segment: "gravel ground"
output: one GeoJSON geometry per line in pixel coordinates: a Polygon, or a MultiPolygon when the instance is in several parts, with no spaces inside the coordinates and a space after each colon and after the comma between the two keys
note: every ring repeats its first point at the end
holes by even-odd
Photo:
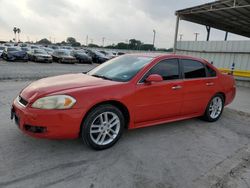
{"type": "MultiPolygon", "coordinates": [[[[215,123],[209,123],[194,119],[130,131],[126,131],[122,138],[113,148],[103,151],[94,151],[85,146],[80,140],[47,140],[31,138],[21,133],[10,119],[10,109],[11,103],[21,89],[32,81],[21,81],[20,77],[27,79],[24,75],[28,74],[30,78],[34,79],[32,75],[36,75],[33,70],[41,77],[63,73],[84,71],[90,67],[86,65],[40,65],[28,63],[24,69],[20,68],[25,64],[12,64],[8,66],[4,63],[0,63],[0,78],[3,74],[7,76],[18,74],[19,81],[0,81],[0,165],[0,187],[15,187],[19,188],[40,187],[78,187],[89,188],[104,187],[145,188],[149,187],[164,188],[200,188],[204,187],[223,188],[227,187],[234,188],[250,188],[250,131],[249,126],[250,114],[230,109],[237,105],[226,108],[221,119],[215,123]],[[11,73],[7,74],[8,69],[11,73]]],[[[248,95],[244,100],[249,99],[249,90],[248,95]]]]}

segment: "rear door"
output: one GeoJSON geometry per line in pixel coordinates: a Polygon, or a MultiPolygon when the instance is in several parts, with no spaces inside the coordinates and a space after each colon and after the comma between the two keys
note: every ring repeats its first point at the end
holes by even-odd
{"type": "Polygon", "coordinates": [[[183,87],[183,104],[181,112],[181,116],[203,114],[209,101],[213,95],[215,91],[215,88],[216,82],[214,77],[209,77],[207,68],[205,64],[199,61],[190,59],[181,59],[181,64],[183,75],[184,80],[183,87]]]}
{"type": "Polygon", "coordinates": [[[180,112],[182,100],[182,92],[183,82],[181,78],[180,72],[180,68],[178,59],[168,59],[161,61],[148,71],[146,74],[136,86],[135,99],[135,123],[141,123],[151,121],[157,121],[163,119],[169,118],[173,118],[180,115],[180,112]],[[151,84],[145,83],[145,79],[152,74],[157,74],[163,76],[163,81],[151,84]]]}

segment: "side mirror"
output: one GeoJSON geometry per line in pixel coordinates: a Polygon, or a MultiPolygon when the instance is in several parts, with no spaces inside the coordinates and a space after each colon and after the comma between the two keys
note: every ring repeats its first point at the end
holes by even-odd
{"type": "Polygon", "coordinates": [[[157,74],[151,74],[153,75],[149,75],[146,80],[146,83],[160,82],[164,80],[163,79],[162,76],[161,76],[157,74]]]}

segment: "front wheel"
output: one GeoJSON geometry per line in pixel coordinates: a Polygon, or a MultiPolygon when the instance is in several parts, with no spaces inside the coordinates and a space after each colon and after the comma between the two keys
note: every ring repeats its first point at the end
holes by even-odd
{"type": "Polygon", "coordinates": [[[81,136],[85,143],[92,148],[97,150],[101,150],[109,148],[115,144],[120,138],[123,132],[123,131],[125,124],[125,120],[123,115],[121,111],[116,107],[112,105],[106,104],[108,105],[101,105],[95,108],[88,114],[83,123],[82,127],[81,136]]]}
{"type": "Polygon", "coordinates": [[[224,97],[220,94],[216,94],[210,101],[203,116],[203,119],[209,122],[213,122],[217,121],[220,117],[223,111],[224,107],[224,97]]]}

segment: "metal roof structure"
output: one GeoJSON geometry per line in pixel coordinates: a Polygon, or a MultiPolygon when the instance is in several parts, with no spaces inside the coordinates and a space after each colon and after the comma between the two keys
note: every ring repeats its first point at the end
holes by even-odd
{"type": "MultiPolygon", "coordinates": [[[[228,32],[229,32],[250,38],[250,0],[221,0],[193,7],[181,10],[176,11],[177,18],[175,44],[176,44],[178,33],[179,19],[184,20],[203,25],[207,27],[208,34],[207,39],[209,41],[210,32],[210,28],[214,28],[228,32]]],[[[225,39],[225,41],[227,37],[227,33],[225,39]]]]}

